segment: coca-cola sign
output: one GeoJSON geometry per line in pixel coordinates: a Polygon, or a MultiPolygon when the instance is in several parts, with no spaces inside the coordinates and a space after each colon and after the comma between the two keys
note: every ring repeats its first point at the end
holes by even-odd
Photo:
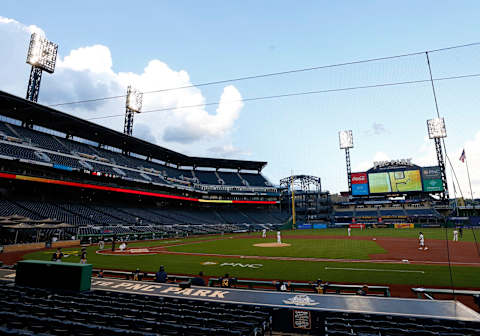
{"type": "Polygon", "coordinates": [[[351,180],[352,184],[366,184],[367,182],[367,174],[365,173],[352,173],[351,176],[351,180]]]}

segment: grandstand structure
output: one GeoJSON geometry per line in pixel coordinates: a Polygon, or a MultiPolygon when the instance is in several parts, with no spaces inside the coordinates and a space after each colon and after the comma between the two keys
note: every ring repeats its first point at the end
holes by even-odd
{"type": "MultiPolygon", "coordinates": [[[[267,162],[220,159],[188,156],[47,107],[4,92],[0,92],[0,185],[2,191],[0,213],[8,221],[13,216],[21,216],[21,223],[31,223],[34,228],[39,220],[70,224],[76,227],[62,230],[62,234],[84,237],[116,234],[146,237],[257,230],[279,226],[289,217],[279,211],[279,190],[260,173],[267,162]]],[[[8,225],[2,225],[3,244],[12,242],[14,232],[20,242],[36,234],[36,239],[46,239],[59,230],[42,230],[40,234],[25,229],[19,232],[8,225]]]]}
{"type": "Polygon", "coordinates": [[[312,228],[311,225],[316,224],[324,226],[331,224],[332,205],[330,200],[329,191],[322,191],[321,181],[320,177],[305,175],[293,175],[280,180],[281,202],[281,208],[291,216],[295,213],[297,228],[312,228]],[[291,205],[294,201],[294,206],[291,205]]]}

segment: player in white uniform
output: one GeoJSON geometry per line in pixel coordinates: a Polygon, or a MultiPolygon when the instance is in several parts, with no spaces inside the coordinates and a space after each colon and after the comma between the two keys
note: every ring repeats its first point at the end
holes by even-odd
{"type": "Polygon", "coordinates": [[[266,234],[267,230],[265,229],[263,229],[262,232],[262,238],[266,238],[266,234]]]}
{"type": "Polygon", "coordinates": [[[453,241],[458,241],[458,231],[456,228],[453,232],[453,241]]]}
{"type": "Polygon", "coordinates": [[[422,232],[420,232],[419,235],[419,250],[428,250],[428,247],[425,246],[424,236],[422,232]]]}
{"type": "Polygon", "coordinates": [[[281,232],[279,231],[277,231],[277,243],[280,244],[281,244],[281,232]]]}
{"type": "Polygon", "coordinates": [[[349,237],[351,237],[351,229],[349,226],[347,230],[348,236],[349,237]]]}

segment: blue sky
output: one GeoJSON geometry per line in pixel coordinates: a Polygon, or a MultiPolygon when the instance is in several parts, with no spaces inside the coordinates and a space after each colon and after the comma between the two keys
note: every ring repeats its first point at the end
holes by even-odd
{"type": "MultiPolygon", "coordinates": [[[[306,1],[298,2],[276,1],[206,1],[201,3],[176,1],[140,1],[134,2],[104,1],[60,2],[2,1],[1,17],[17,20],[16,26],[35,25],[45,32],[46,36],[60,45],[60,64],[55,75],[44,75],[39,102],[46,104],[122,93],[127,82],[136,78],[144,89],[175,87],[184,83],[196,83],[415,52],[480,41],[478,19],[479,1],[404,1],[400,3],[381,1],[306,1]],[[72,52],[81,48],[90,48],[76,58],[72,52]],[[155,67],[145,70],[151,60],[159,60],[155,67]],[[72,62],[83,63],[80,67],[68,62],[69,54],[72,62]]],[[[292,172],[321,176],[325,189],[336,192],[346,189],[344,155],[338,148],[338,130],[353,129],[355,146],[352,152],[353,170],[367,169],[375,159],[413,158],[414,162],[423,165],[435,165],[433,145],[426,137],[426,120],[434,116],[433,97],[428,83],[412,85],[331,93],[253,102],[233,106],[227,102],[234,97],[246,98],[295,92],[339,88],[428,78],[424,55],[392,60],[233,83],[204,87],[179,93],[174,97],[152,95],[147,103],[150,108],[187,105],[193,102],[225,101],[220,113],[212,106],[196,111],[164,112],[136,117],[137,134],[161,145],[194,155],[217,156],[269,161],[263,173],[275,183],[292,172]]],[[[480,197],[480,132],[478,112],[480,77],[436,83],[440,110],[447,123],[447,150],[457,171],[463,192],[468,190],[465,169],[457,160],[462,148],[466,148],[476,197],[480,197]]],[[[24,62],[28,34],[11,29],[12,23],[0,23],[0,42],[17,41],[2,64],[12,64],[0,70],[0,75],[9,80],[0,84],[0,89],[24,96],[29,68],[24,62]]],[[[430,54],[435,77],[480,73],[480,46],[430,54]]],[[[65,111],[89,118],[122,112],[122,100],[102,104],[60,108],[65,111]]],[[[121,117],[96,121],[121,131],[123,121],[121,117]]]]}

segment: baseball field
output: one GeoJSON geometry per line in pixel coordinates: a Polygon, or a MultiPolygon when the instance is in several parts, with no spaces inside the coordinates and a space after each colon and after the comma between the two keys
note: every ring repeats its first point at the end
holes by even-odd
{"type": "MultiPolygon", "coordinates": [[[[228,273],[233,277],[252,279],[272,279],[299,281],[312,281],[319,278],[325,281],[346,283],[393,284],[415,286],[450,286],[450,268],[454,286],[460,288],[480,288],[480,254],[476,242],[480,237],[480,230],[473,231],[465,229],[458,242],[452,242],[453,233],[444,229],[383,229],[352,229],[352,237],[347,237],[346,229],[334,229],[282,231],[282,246],[276,244],[276,232],[269,232],[266,238],[261,238],[261,233],[257,232],[248,234],[231,234],[128,243],[126,250],[121,251],[117,248],[113,253],[108,243],[102,251],[96,246],[87,247],[88,261],[96,268],[134,271],[137,267],[143,271],[155,272],[163,264],[169,274],[196,274],[202,270],[206,276],[218,276],[228,273]],[[427,250],[418,250],[418,236],[420,230],[424,233],[427,250]]],[[[26,255],[23,259],[36,259],[49,260],[54,250],[44,250],[26,255]]],[[[62,251],[67,255],[64,261],[79,262],[79,248],[69,248],[62,251]]]]}

